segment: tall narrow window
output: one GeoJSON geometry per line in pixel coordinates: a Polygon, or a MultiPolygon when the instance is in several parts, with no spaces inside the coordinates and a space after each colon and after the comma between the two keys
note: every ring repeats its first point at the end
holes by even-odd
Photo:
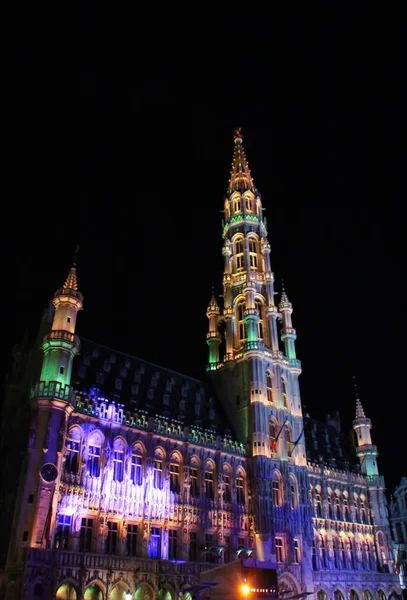
{"type": "Polygon", "coordinates": [[[214,498],[214,488],[213,471],[207,470],[205,470],[205,495],[207,499],[209,499],[213,500],[214,498]]]}
{"type": "Polygon", "coordinates": [[[129,524],[127,528],[126,549],[128,556],[137,556],[137,540],[138,528],[136,524],[129,524]]]}
{"type": "Polygon", "coordinates": [[[137,449],[133,449],[132,455],[131,470],[131,480],[134,485],[142,485],[142,454],[140,450],[136,448],[137,449]]]}
{"type": "Polygon", "coordinates": [[[100,471],[100,451],[101,451],[100,447],[93,444],[90,444],[88,450],[88,454],[87,469],[90,476],[95,477],[99,477],[100,471]]]}
{"type": "Polygon", "coordinates": [[[296,563],[300,563],[300,550],[299,541],[298,539],[294,539],[294,562],[296,563]]]}
{"type": "Polygon", "coordinates": [[[108,529],[108,533],[106,538],[105,547],[105,552],[109,554],[115,554],[117,549],[118,527],[118,522],[107,522],[108,529]]]}
{"type": "Polygon", "coordinates": [[[274,402],[273,395],[272,378],[270,372],[267,372],[266,375],[266,383],[267,397],[268,403],[269,401],[272,405],[274,402]]]}
{"type": "Polygon", "coordinates": [[[270,444],[271,454],[273,457],[276,456],[277,448],[277,439],[276,426],[274,421],[270,419],[269,426],[269,430],[270,444]]]}
{"type": "Polygon", "coordinates": [[[328,495],[328,499],[327,497],[328,503],[328,514],[330,519],[332,519],[334,518],[333,513],[332,500],[331,495],[328,495]]]}
{"type": "Polygon", "coordinates": [[[79,457],[79,441],[74,439],[68,438],[66,442],[66,452],[65,457],[64,470],[69,473],[78,473],[79,457]]]}
{"type": "Polygon", "coordinates": [[[68,542],[71,524],[71,515],[58,514],[58,521],[55,540],[55,548],[60,549],[66,549],[68,546],[68,542]]]}
{"type": "Polygon", "coordinates": [[[264,337],[263,321],[262,318],[262,306],[261,302],[256,300],[255,302],[255,306],[258,312],[259,317],[258,326],[258,336],[262,341],[264,337]]]}
{"type": "Polygon", "coordinates": [[[246,199],[246,210],[250,212],[253,212],[253,199],[251,196],[247,196],[246,199]]]}
{"type": "Polygon", "coordinates": [[[230,475],[228,474],[224,474],[224,501],[230,503],[231,501],[230,479],[230,475]]]}
{"type": "Polygon", "coordinates": [[[315,572],[318,569],[316,551],[315,540],[312,540],[311,545],[311,552],[312,564],[312,568],[315,572]]]}
{"type": "Polygon", "coordinates": [[[276,558],[277,562],[284,562],[284,553],[283,538],[279,537],[275,537],[276,554],[276,558]]]}
{"type": "Polygon", "coordinates": [[[341,516],[340,503],[340,498],[338,494],[335,494],[335,516],[337,520],[340,520],[341,516]]]}
{"type": "Polygon", "coordinates": [[[153,527],[151,531],[150,550],[150,558],[156,559],[160,558],[161,554],[161,532],[160,528],[153,527]]]}
{"type": "Polygon", "coordinates": [[[213,556],[211,552],[208,551],[213,547],[213,538],[212,534],[205,534],[205,545],[206,557],[206,561],[209,562],[213,561],[213,556]]]}
{"type": "Polygon", "coordinates": [[[93,519],[87,518],[82,518],[81,529],[80,528],[79,550],[82,552],[90,552],[91,550],[92,537],[93,525],[93,519]]]}
{"type": "Polygon", "coordinates": [[[296,509],[298,505],[298,494],[296,481],[292,475],[291,474],[290,481],[290,493],[291,491],[290,498],[290,504],[292,509],[296,509]]]}
{"type": "Polygon", "coordinates": [[[286,426],[286,436],[287,452],[289,459],[292,455],[294,450],[294,443],[292,439],[292,432],[291,427],[288,423],[286,426]]]}
{"type": "Polygon", "coordinates": [[[239,340],[242,344],[246,339],[246,325],[244,321],[245,303],[242,302],[238,305],[237,310],[237,328],[239,339],[239,340]]]}
{"type": "Polygon", "coordinates": [[[288,410],[288,400],[287,385],[285,380],[283,378],[282,380],[282,389],[283,401],[283,405],[286,410],[288,410]]]}
{"type": "Polygon", "coordinates": [[[240,212],[241,210],[241,201],[240,197],[235,197],[233,200],[233,209],[235,214],[240,212]]]}
{"type": "Polygon", "coordinates": [[[350,520],[349,507],[348,502],[348,498],[345,494],[343,498],[343,503],[344,519],[345,521],[349,521],[350,520]]]}
{"type": "Polygon", "coordinates": [[[244,480],[242,476],[238,475],[236,478],[236,484],[237,502],[238,504],[243,505],[245,504],[244,481],[244,480]]]}
{"type": "Polygon", "coordinates": [[[195,532],[190,532],[189,541],[189,561],[195,562],[198,558],[197,547],[197,533],[195,532]]]}
{"type": "Polygon", "coordinates": [[[253,238],[249,238],[248,244],[249,244],[250,265],[253,269],[257,269],[258,265],[257,247],[257,243],[253,238]]]}
{"type": "Polygon", "coordinates": [[[242,271],[244,268],[244,243],[243,239],[239,239],[241,240],[236,241],[235,246],[236,263],[236,267],[237,271],[242,271]]]}
{"type": "Polygon", "coordinates": [[[157,489],[162,489],[163,481],[163,474],[162,470],[163,464],[162,460],[155,458],[154,463],[154,487],[157,489]]]}
{"type": "Polygon", "coordinates": [[[367,524],[366,511],[364,499],[361,495],[360,500],[360,515],[361,521],[363,524],[367,524]]]}
{"type": "Polygon", "coordinates": [[[192,497],[197,498],[199,497],[198,473],[198,468],[191,468],[190,473],[191,481],[191,485],[190,492],[192,497]]]}
{"type": "Polygon", "coordinates": [[[177,531],[175,530],[170,530],[169,533],[169,542],[168,559],[171,560],[176,560],[177,556],[177,531]]]}
{"type": "Polygon", "coordinates": [[[282,505],[281,492],[280,480],[276,478],[276,479],[273,480],[272,484],[273,498],[273,502],[275,506],[280,506],[282,505]]]}
{"type": "Polygon", "coordinates": [[[180,472],[179,465],[174,462],[170,462],[170,490],[175,493],[179,493],[180,491],[180,472]]]}
{"type": "Polygon", "coordinates": [[[322,517],[322,507],[321,492],[317,487],[315,495],[315,508],[316,516],[320,518],[322,517]]]}
{"type": "Polygon", "coordinates": [[[346,551],[344,542],[343,538],[341,538],[340,543],[340,549],[341,563],[343,568],[346,569],[347,565],[346,560],[346,551]]]}
{"type": "Polygon", "coordinates": [[[327,561],[325,539],[321,536],[320,549],[321,547],[321,562],[323,567],[326,568],[327,566],[327,561]]]}
{"type": "Polygon", "coordinates": [[[123,479],[123,462],[124,450],[114,449],[113,458],[113,480],[116,481],[121,482],[123,479]]]}

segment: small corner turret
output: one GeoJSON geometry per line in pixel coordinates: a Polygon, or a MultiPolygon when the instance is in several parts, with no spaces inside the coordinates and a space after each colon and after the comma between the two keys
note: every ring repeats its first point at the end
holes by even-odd
{"type": "Polygon", "coordinates": [[[217,303],[213,283],[212,285],[212,294],[208,305],[206,314],[209,320],[209,330],[207,334],[207,343],[209,347],[209,359],[208,370],[216,370],[219,362],[219,346],[222,339],[218,330],[220,313],[220,309],[217,303]]]}
{"type": "Polygon", "coordinates": [[[284,282],[282,280],[282,290],[281,299],[279,305],[279,310],[282,315],[283,325],[281,332],[281,339],[285,346],[285,353],[288,359],[296,359],[295,343],[296,337],[296,330],[292,326],[292,320],[291,316],[293,311],[292,305],[289,300],[284,286],[284,282]]]}
{"type": "Polygon", "coordinates": [[[75,260],[62,287],[57,290],[52,301],[54,308],[53,321],[49,333],[44,337],[42,345],[44,356],[40,380],[47,383],[52,381],[57,382],[62,386],[69,385],[74,355],[79,351],[79,339],[75,333],[76,323],[78,311],[83,309],[83,297],[78,288],[76,265],[75,260]]]}
{"type": "Polygon", "coordinates": [[[356,415],[352,425],[356,435],[357,444],[356,453],[359,459],[361,471],[363,474],[371,476],[378,475],[377,458],[378,453],[376,447],[372,443],[371,435],[370,431],[372,426],[370,419],[366,417],[359,395],[357,386],[354,379],[354,386],[356,398],[356,415]]]}

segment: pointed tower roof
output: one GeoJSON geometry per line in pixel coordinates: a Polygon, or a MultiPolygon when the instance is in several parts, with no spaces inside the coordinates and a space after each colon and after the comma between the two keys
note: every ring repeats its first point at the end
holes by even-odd
{"type": "Polygon", "coordinates": [[[255,191],[254,181],[253,180],[246,157],[243,146],[243,137],[241,132],[241,128],[235,129],[234,138],[235,146],[231,171],[231,176],[229,180],[228,194],[230,194],[234,191],[238,191],[243,192],[247,190],[255,191]]]}
{"type": "Polygon", "coordinates": [[[78,289],[76,265],[74,262],[70,270],[63,286],[64,291],[65,290],[72,290],[77,291],[78,289]]]}
{"type": "Polygon", "coordinates": [[[215,312],[219,313],[220,311],[220,309],[217,303],[216,296],[215,298],[214,284],[212,284],[212,292],[210,300],[208,305],[207,312],[215,312]]]}
{"type": "Polygon", "coordinates": [[[279,309],[286,308],[292,308],[292,305],[289,300],[285,289],[284,282],[282,279],[281,284],[281,290],[282,288],[281,295],[281,299],[279,305],[279,309]]]}
{"type": "Polygon", "coordinates": [[[356,398],[356,419],[361,419],[361,418],[365,419],[366,417],[361,401],[359,397],[358,388],[355,377],[353,377],[355,394],[356,398]]]}

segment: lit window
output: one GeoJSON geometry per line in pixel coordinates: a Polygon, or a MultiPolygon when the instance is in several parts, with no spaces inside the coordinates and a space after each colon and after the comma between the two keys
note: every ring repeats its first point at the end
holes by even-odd
{"type": "Polygon", "coordinates": [[[121,482],[123,479],[123,460],[124,452],[121,450],[114,450],[113,461],[113,480],[116,481],[121,482]]]}
{"type": "Polygon", "coordinates": [[[154,462],[154,487],[157,489],[162,489],[163,480],[162,465],[162,460],[155,459],[154,462]]]}
{"type": "Polygon", "coordinates": [[[68,438],[66,442],[66,452],[65,457],[64,470],[69,473],[78,473],[79,457],[79,441],[72,439],[68,438]]]}
{"type": "Polygon", "coordinates": [[[291,428],[291,427],[288,423],[286,426],[286,437],[287,451],[288,457],[291,457],[294,450],[294,443],[291,438],[292,433],[291,428]]]}
{"type": "Polygon", "coordinates": [[[250,266],[255,269],[257,269],[258,265],[257,246],[257,242],[253,238],[249,238],[248,245],[249,243],[249,248],[250,266]]]}
{"type": "Polygon", "coordinates": [[[170,490],[175,493],[179,493],[180,489],[180,478],[179,465],[174,463],[170,463],[170,490]]]}
{"type": "Polygon", "coordinates": [[[276,558],[277,562],[281,562],[280,563],[284,561],[284,553],[283,538],[279,537],[275,537],[276,554],[276,558]]]}
{"type": "Polygon", "coordinates": [[[236,478],[236,482],[237,502],[238,504],[243,505],[245,504],[244,482],[244,481],[243,477],[239,476],[237,477],[236,478]]]}
{"type": "Polygon", "coordinates": [[[290,501],[291,507],[292,509],[296,509],[298,505],[297,487],[296,483],[293,478],[291,478],[290,485],[291,496],[290,501]]]}
{"type": "Polygon", "coordinates": [[[282,505],[280,481],[278,479],[274,479],[272,483],[273,498],[273,502],[275,506],[280,506],[282,505]]]}
{"type": "Polygon", "coordinates": [[[261,302],[257,301],[256,300],[255,305],[259,316],[258,327],[258,337],[261,339],[265,338],[264,337],[264,333],[262,315],[262,306],[261,302]]]}
{"type": "Polygon", "coordinates": [[[237,309],[237,328],[238,336],[239,340],[241,343],[245,341],[246,337],[246,325],[244,321],[244,315],[245,309],[246,307],[244,302],[242,302],[238,304],[237,309]]]}
{"type": "Polygon", "coordinates": [[[198,469],[196,468],[191,468],[190,473],[191,481],[191,485],[190,492],[192,497],[197,498],[198,498],[200,494],[199,494],[198,473],[198,469]]]}
{"type": "Polygon", "coordinates": [[[142,455],[140,450],[134,449],[132,454],[131,471],[131,480],[134,485],[142,485],[142,455]]]}
{"type": "Polygon", "coordinates": [[[247,211],[253,212],[253,198],[251,196],[247,196],[246,199],[246,207],[247,211]]]}
{"type": "Polygon", "coordinates": [[[150,545],[150,558],[157,559],[161,557],[161,532],[160,528],[153,527],[152,529],[150,545]]]}
{"type": "Polygon", "coordinates": [[[233,201],[233,207],[234,213],[239,213],[241,210],[241,201],[240,197],[235,197],[233,201]]]}
{"type": "Polygon", "coordinates": [[[283,405],[286,410],[288,410],[288,400],[287,385],[285,380],[283,378],[282,380],[282,389],[283,401],[283,405]]]}
{"type": "Polygon", "coordinates": [[[299,541],[298,539],[294,539],[294,562],[296,563],[300,563],[300,550],[299,541]]]}
{"type": "Polygon", "coordinates": [[[55,549],[66,549],[68,546],[68,542],[71,524],[71,515],[58,514],[58,521],[55,539],[55,549]]]}
{"type": "Polygon", "coordinates": [[[276,433],[276,427],[274,421],[271,420],[269,424],[269,428],[270,446],[272,456],[276,455],[277,444],[276,433]]]}
{"type": "Polygon", "coordinates": [[[236,241],[235,246],[236,263],[236,267],[237,271],[240,271],[244,269],[244,243],[243,239],[236,241]]]}
{"type": "Polygon", "coordinates": [[[230,476],[227,474],[226,474],[224,476],[224,501],[229,503],[230,502],[231,502],[230,480],[230,476]]]}
{"type": "Polygon", "coordinates": [[[209,470],[205,471],[205,495],[207,499],[209,499],[213,500],[214,498],[214,489],[213,472],[209,470]]]}
{"type": "Polygon", "coordinates": [[[320,491],[316,490],[315,498],[316,506],[316,516],[318,517],[322,517],[322,503],[320,491]]]}
{"type": "Polygon", "coordinates": [[[268,371],[266,374],[266,384],[267,396],[267,400],[271,403],[273,403],[273,395],[272,378],[270,373],[268,371]]]}
{"type": "Polygon", "coordinates": [[[90,476],[94,477],[98,477],[100,473],[100,451],[101,451],[100,447],[93,444],[90,444],[88,450],[88,454],[87,469],[90,476]]]}

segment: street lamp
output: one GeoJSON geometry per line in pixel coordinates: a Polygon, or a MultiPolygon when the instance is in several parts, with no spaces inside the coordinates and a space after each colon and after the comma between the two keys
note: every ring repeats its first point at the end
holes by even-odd
{"type": "Polygon", "coordinates": [[[241,591],[243,595],[244,596],[248,596],[250,592],[250,589],[248,585],[247,584],[243,584],[241,587],[241,591]]]}

